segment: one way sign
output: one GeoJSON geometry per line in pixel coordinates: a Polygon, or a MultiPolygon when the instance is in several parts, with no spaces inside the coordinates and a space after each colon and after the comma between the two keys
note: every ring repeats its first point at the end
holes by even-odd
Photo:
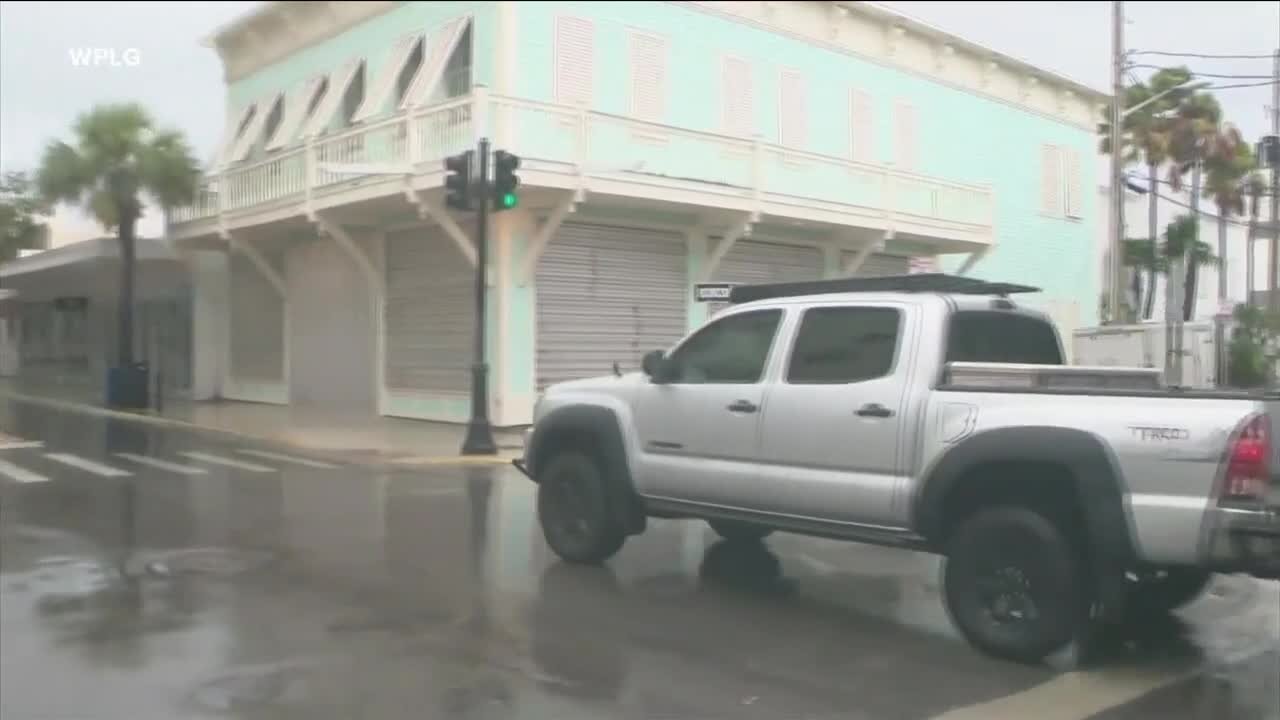
{"type": "Polygon", "coordinates": [[[730,298],[730,293],[735,284],[733,283],[697,283],[694,287],[694,299],[698,302],[727,302],[730,298]]]}

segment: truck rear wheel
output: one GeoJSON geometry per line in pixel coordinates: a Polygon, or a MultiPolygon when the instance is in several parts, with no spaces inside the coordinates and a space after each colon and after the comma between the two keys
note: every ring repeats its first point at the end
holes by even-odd
{"type": "Polygon", "coordinates": [[[762,540],[773,532],[772,528],[765,526],[728,520],[709,520],[708,524],[724,540],[734,542],[749,542],[762,540]]]}
{"type": "Polygon", "coordinates": [[[583,564],[597,564],[613,556],[623,545],[627,533],[609,511],[603,474],[593,457],[577,452],[563,452],[552,457],[538,474],[538,491],[537,504],[539,520],[546,542],[557,555],[568,562],[583,564]]]}
{"type": "Polygon", "coordinates": [[[953,534],[948,549],[944,577],[944,592],[948,609],[960,631],[972,645],[991,656],[1024,663],[1036,663],[1070,643],[1087,617],[1086,593],[1081,590],[1088,584],[1077,553],[1071,542],[1055,524],[1035,511],[1020,507],[1002,507],[978,512],[965,520],[953,534]]]}

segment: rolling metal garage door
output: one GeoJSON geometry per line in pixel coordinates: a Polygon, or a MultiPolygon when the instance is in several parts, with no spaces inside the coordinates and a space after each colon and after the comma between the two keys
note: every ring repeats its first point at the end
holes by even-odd
{"type": "MultiPolygon", "coordinates": [[[[284,381],[284,303],[277,291],[244,254],[236,252],[230,255],[231,300],[230,373],[232,378],[240,380],[267,381],[284,381]]],[[[266,261],[280,271],[283,265],[281,254],[263,251],[266,261]]]]}
{"type": "Polygon", "coordinates": [[[616,361],[624,371],[638,369],[641,357],[650,350],[668,347],[685,334],[689,290],[686,268],[686,247],[682,236],[672,233],[610,226],[565,223],[546,249],[537,269],[537,383],[539,388],[561,381],[608,374],[616,361]]]}
{"type": "Polygon", "coordinates": [[[474,299],[475,271],[453,241],[438,225],[388,233],[385,248],[385,268],[387,287],[385,318],[386,345],[385,378],[388,389],[452,393],[467,393],[471,389],[470,370],[473,361],[475,313],[474,299]]]}
{"type": "MultiPolygon", "coordinates": [[[[909,274],[910,261],[908,257],[876,253],[869,256],[858,270],[854,273],[852,277],[878,277],[902,275],[909,274]]],[[[855,252],[846,251],[843,255],[842,261],[846,262],[856,256],[855,252]]]]}
{"type": "MultiPolygon", "coordinates": [[[[818,280],[824,276],[824,262],[822,254],[818,248],[757,241],[739,240],[727,253],[713,274],[713,281],[743,284],[756,284],[818,280]]],[[[711,316],[727,307],[727,303],[709,303],[708,311],[711,316]]]]}

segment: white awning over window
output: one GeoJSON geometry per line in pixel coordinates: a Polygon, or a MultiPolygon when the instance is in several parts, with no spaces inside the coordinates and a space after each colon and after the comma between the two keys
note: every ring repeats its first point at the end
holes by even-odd
{"type": "Polygon", "coordinates": [[[236,112],[228,113],[227,123],[221,140],[214,153],[209,165],[215,168],[219,167],[229,161],[229,157],[237,139],[237,132],[245,124],[250,112],[255,111],[257,103],[251,103],[236,112]]]}
{"type": "Polygon", "coordinates": [[[324,75],[320,75],[308,79],[294,88],[288,93],[281,121],[273,135],[268,139],[265,147],[270,150],[286,146],[292,142],[306,117],[306,113],[317,93],[321,88],[326,79],[324,75]]]}
{"type": "Polygon", "coordinates": [[[383,111],[400,75],[417,44],[424,39],[424,32],[418,32],[401,37],[391,49],[380,69],[376,80],[372,83],[364,100],[353,116],[352,121],[362,121],[379,114],[383,111]]]}
{"type": "Polygon", "coordinates": [[[263,132],[264,125],[276,102],[280,97],[279,93],[267,101],[257,103],[255,111],[248,123],[236,138],[230,153],[226,158],[226,162],[238,162],[246,158],[263,132]]]}
{"type": "Polygon", "coordinates": [[[355,58],[345,63],[330,74],[327,90],[314,112],[307,120],[302,133],[303,138],[317,135],[329,125],[335,113],[338,109],[352,81],[363,63],[363,58],[355,58]]]}
{"type": "Polygon", "coordinates": [[[400,105],[400,110],[422,105],[429,101],[441,81],[447,61],[457,46],[464,32],[470,26],[471,17],[461,17],[448,22],[428,34],[424,50],[424,60],[411,82],[400,105]]]}

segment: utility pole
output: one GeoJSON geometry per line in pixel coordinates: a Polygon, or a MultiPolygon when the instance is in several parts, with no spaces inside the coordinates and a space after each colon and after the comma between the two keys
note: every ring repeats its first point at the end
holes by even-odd
{"type": "MultiPolygon", "coordinates": [[[[1230,316],[1230,307],[1228,301],[1228,257],[1227,240],[1225,234],[1219,232],[1217,251],[1218,255],[1217,278],[1217,307],[1213,316],[1214,382],[1215,387],[1224,387],[1227,383],[1226,324],[1230,316]]],[[[1218,221],[1225,222],[1225,218],[1218,221]]]]}
{"type": "Polygon", "coordinates": [[[1166,382],[1175,381],[1177,385],[1183,385],[1185,379],[1183,374],[1184,346],[1184,325],[1187,306],[1185,302],[1187,271],[1190,266],[1190,257],[1198,245],[1201,216],[1199,208],[1199,197],[1201,189],[1202,161],[1200,144],[1197,138],[1192,173],[1190,208],[1193,221],[1193,234],[1188,244],[1170,272],[1172,289],[1168,296],[1171,301],[1166,309],[1167,324],[1166,341],[1166,348],[1172,363],[1172,375],[1167,374],[1166,382]]]}
{"type": "Polygon", "coordinates": [[[1124,265],[1123,261],[1124,209],[1125,188],[1123,178],[1123,162],[1122,133],[1124,90],[1123,1],[1113,0],[1112,5],[1112,29],[1113,101],[1111,109],[1110,134],[1111,151],[1110,156],[1110,177],[1109,242],[1110,252],[1108,272],[1109,280],[1108,304],[1110,324],[1119,324],[1125,320],[1122,310],[1124,291],[1124,265]]]}
{"type": "Polygon", "coordinates": [[[475,357],[472,371],[471,416],[462,448],[462,455],[491,455],[497,452],[488,413],[488,391],[487,387],[488,369],[485,352],[487,278],[488,232],[488,218],[490,198],[489,171],[490,142],[486,137],[479,140],[478,154],[477,203],[477,264],[475,282],[475,357]]]}
{"type": "MultiPolygon", "coordinates": [[[[1280,161],[1271,165],[1270,229],[1268,280],[1268,309],[1273,312],[1280,308],[1277,296],[1278,268],[1278,255],[1280,255],[1280,161]]],[[[1280,136],[1280,48],[1274,53],[1273,66],[1271,112],[1271,132],[1273,136],[1280,136]]]]}

